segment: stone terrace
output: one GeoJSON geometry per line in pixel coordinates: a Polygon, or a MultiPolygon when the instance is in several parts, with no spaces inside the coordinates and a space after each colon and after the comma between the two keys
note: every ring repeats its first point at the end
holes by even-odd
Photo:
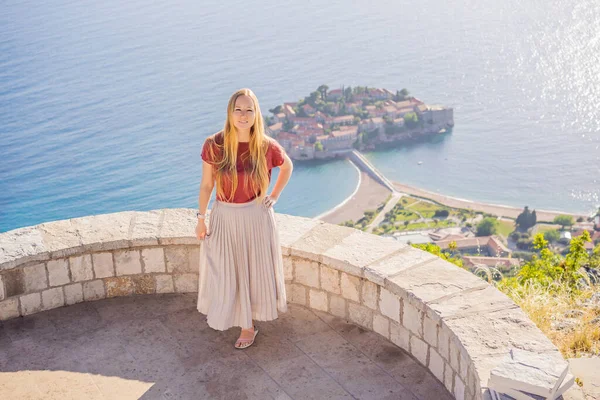
{"type": "MultiPolygon", "coordinates": [[[[295,305],[290,316],[273,323],[264,323],[263,345],[247,350],[247,358],[262,351],[265,361],[245,365],[262,367],[264,375],[255,367],[250,373],[258,373],[265,382],[271,382],[274,397],[287,384],[279,382],[267,365],[283,358],[306,355],[307,375],[293,376],[294,368],[283,378],[300,380],[322,367],[320,378],[308,380],[324,387],[340,387],[356,398],[377,398],[384,393],[430,398],[444,398],[439,389],[443,385],[450,396],[462,400],[489,399],[487,386],[490,370],[499,364],[513,347],[562,358],[558,350],[510,299],[479,278],[435,256],[390,239],[306,218],[277,215],[280,233],[288,302],[295,305]],[[314,318],[311,327],[323,326],[324,332],[310,332],[312,339],[296,340],[305,330],[303,318],[314,318]],[[421,375],[431,383],[415,390],[419,379],[410,374],[426,368],[432,375],[421,375]],[[402,369],[408,353],[418,362],[402,369]],[[269,338],[291,338],[278,344],[267,344],[269,338]],[[376,350],[383,340],[387,345],[388,353],[376,350]],[[358,335],[359,329],[341,321],[349,321],[367,332],[358,335]],[[382,386],[376,389],[369,382],[373,380],[382,386]],[[428,397],[427,389],[439,394],[428,397]],[[383,389],[374,396],[370,391],[383,389]]],[[[191,330],[199,315],[179,321],[168,320],[181,312],[192,312],[190,308],[156,315],[153,307],[144,308],[134,295],[151,295],[148,300],[161,310],[159,299],[167,293],[197,293],[200,245],[193,235],[195,223],[194,210],[172,209],[147,212],[125,212],[52,222],[0,234],[0,321],[5,320],[0,334],[0,347],[8,345],[18,353],[0,353],[0,371],[16,371],[20,379],[34,379],[32,373],[51,387],[69,379],[41,371],[48,369],[84,371],[109,377],[157,382],[165,364],[171,366],[173,382],[181,382],[185,371],[180,371],[180,363],[195,362],[185,355],[189,347],[176,337],[189,326],[191,330]],[[125,370],[102,373],[101,366],[86,364],[86,359],[113,354],[124,362],[110,365],[125,370]],[[64,360],[51,344],[64,348],[74,344],[82,356],[64,360]],[[94,313],[128,317],[101,328],[94,313]],[[76,341],[66,341],[61,329],[80,331],[90,327],[90,334],[82,333],[76,341]],[[27,340],[27,336],[43,335],[48,330],[43,342],[27,340]],[[80,317],[59,317],[79,310],[84,314],[80,317]],[[161,355],[160,361],[151,361],[154,347],[161,355]],[[174,353],[165,352],[163,346],[176,346],[174,353]],[[126,353],[115,351],[113,346],[125,346],[126,353]],[[148,361],[136,365],[136,355],[148,361]],[[69,320],[83,318],[80,325],[69,320]],[[44,364],[54,357],[57,364],[44,364]],[[143,316],[132,323],[132,315],[143,316]]],[[[220,394],[222,381],[237,391],[237,371],[227,376],[227,367],[216,375],[196,364],[198,379],[220,394]]],[[[216,348],[211,364],[232,361],[218,350],[220,345],[231,346],[235,333],[218,334],[201,328],[201,342],[216,348]]]]}
{"type": "Polygon", "coordinates": [[[254,346],[242,351],[233,348],[239,329],[222,332],[211,330],[195,308],[196,294],[164,294],[108,299],[60,308],[0,323],[0,399],[67,399],[193,399],[208,398],[237,399],[401,399],[406,400],[451,399],[442,384],[405,352],[377,334],[325,313],[294,305],[276,321],[258,323],[259,333],[254,346]]]}

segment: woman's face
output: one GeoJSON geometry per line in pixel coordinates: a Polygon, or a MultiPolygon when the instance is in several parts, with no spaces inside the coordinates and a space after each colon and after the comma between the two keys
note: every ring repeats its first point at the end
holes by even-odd
{"type": "Polygon", "coordinates": [[[232,115],[233,123],[237,130],[242,131],[249,131],[254,124],[255,116],[254,104],[251,98],[245,95],[241,95],[236,99],[234,109],[232,115]]]}

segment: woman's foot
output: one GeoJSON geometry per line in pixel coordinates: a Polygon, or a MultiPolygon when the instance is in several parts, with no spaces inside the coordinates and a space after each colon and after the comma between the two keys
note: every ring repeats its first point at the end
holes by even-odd
{"type": "Polygon", "coordinates": [[[242,329],[240,336],[237,340],[234,346],[238,349],[244,349],[252,345],[257,334],[258,334],[258,330],[254,327],[253,327],[249,329],[242,329]]]}

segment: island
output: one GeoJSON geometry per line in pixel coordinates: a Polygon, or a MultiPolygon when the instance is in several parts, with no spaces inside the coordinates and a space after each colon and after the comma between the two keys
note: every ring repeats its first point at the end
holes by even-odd
{"type": "Polygon", "coordinates": [[[394,93],[389,90],[380,88],[370,88],[365,86],[347,87],[332,90],[326,85],[322,85],[308,96],[297,102],[287,102],[270,110],[273,115],[266,118],[269,135],[276,139],[294,160],[328,159],[347,156],[352,150],[371,150],[391,142],[400,142],[448,132],[454,127],[453,108],[436,105],[428,105],[409,94],[408,90],[403,89],[394,93]]]}

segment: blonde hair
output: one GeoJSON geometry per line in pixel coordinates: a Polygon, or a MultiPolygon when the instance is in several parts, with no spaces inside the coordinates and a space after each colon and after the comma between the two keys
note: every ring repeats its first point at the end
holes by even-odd
{"type": "Polygon", "coordinates": [[[229,100],[227,108],[227,116],[223,131],[224,140],[222,144],[215,142],[215,146],[210,146],[211,156],[216,162],[215,167],[217,194],[220,198],[225,198],[223,182],[225,178],[229,178],[232,184],[231,191],[228,201],[232,201],[238,185],[237,161],[238,143],[237,132],[232,119],[236,101],[239,97],[245,95],[251,98],[254,104],[254,123],[250,129],[249,152],[251,169],[249,174],[246,173],[245,188],[250,189],[258,201],[265,196],[268,189],[269,179],[266,156],[269,140],[265,133],[263,118],[256,95],[250,89],[244,88],[235,92],[229,100]],[[222,157],[215,157],[214,151],[218,149],[222,157]]]}

